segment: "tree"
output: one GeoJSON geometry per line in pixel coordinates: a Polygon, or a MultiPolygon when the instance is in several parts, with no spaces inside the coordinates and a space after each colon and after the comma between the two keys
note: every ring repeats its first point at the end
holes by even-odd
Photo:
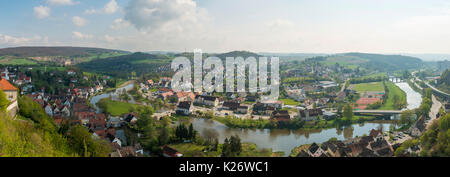
{"type": "Polygon", "coordinates": [[[109,143],[103,140],[98,139],[94,139],[92,138],[92,134],[85,128],[81,126],[77,125],[78,126],[75,126],[70,129],[70,133],[68,135],[68,139],[70,144],[74,149],[78,151],[79,154],[83,154],[84,157],[107,157],[109,153],[110,153],[112,149],[109,145],[109,143]]]}
{"type": "Polygon", "coordinates": [[[242,146],[240,138],[236,135],[237,136],[230,136],[232,137],[228,140],[229,139],[225,139],[225,141],[223,145],[222,156],[225,157],[232,157],[239,156],[242,151],[242,146]]]}
{"type": "Polygon", "coordinates": [[[188,134],[187,138],[192,139],[190,140],[195,140],[196,134],[196,132],[193,127],[193,124],[190,124],[188,132],[188,134]]]}
{"type": "Polygon", "coordinates": [[[9,107],[10,102],[7,97],[6,93],[2,90],[0,88],[0,108],[2,112],[6,112],[7,110],[8,105],[9,107]]]}
{"type": "Polygon", "coordinates": [[[160,145],[164,145],[168,143],[169,141],[169,130],[165,127],[164,126],[161,130],[161,131],[158,137],[158,141],[160,145]]]}
{"type": "Polygon", "coordinates": [[[353,109],[351,105],[349,104],[347,104],[344,108],[343,116],[346,121],[351,121],[353,117],[353,109]]]}
{"type": "Polygon", "coordinates": [[[414,120],[414,111],[410,110],[406,110],[402,112],[400,116],[400,120],[399,121],[400,125],[406,125],[412,123],[414,120]]]}

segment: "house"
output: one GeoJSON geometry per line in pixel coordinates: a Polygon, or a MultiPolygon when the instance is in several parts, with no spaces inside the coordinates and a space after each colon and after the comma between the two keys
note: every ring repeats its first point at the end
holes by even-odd
{"type": "Polygon", "coordinates": [[[10,102],[10,103],[7,108],[7,111],[9,115],[13,117],[16,116],[17,112],[19,108],[17,100],[17,94],[18,89],[15,87],[8,81],[4,78],[3,77],[0,81],[0,89],[2,89],[5,93],[7,97],[7,98],[10,102]]]}
{"type": "Polygon", "coordinates": [[[183,157],[183,154],[180,152],[179,152],[176,150],[167,146],[164,146],[163,149],[163,156],[166,157],[183,157]]]}
{"type": "Polygon", "coordinates": [[[326,153],[322,148],[315,143],[313,143],[308,149],[308,154],[312,157],[320,157],[324,154],[326,153]]]}
{"type": "Polygon", "coordinates": [[[123,120],[130,124],[130,125],[134,125],[137,121],[138,120],[137,113],[133,113],[135,112],[126,114],[123,116],[123,120]]]}
{"type": "Polygon", "coordinates": [[[64,116],[65,117],[70,117],[70,111],[69,106],[65,105],[64,106],[62,110],[60,110],[60,114],[64,116]]]}
{"type": "Polygon", "coordinates": [[[53,109],[51,105],[49,104],[47,104],[44,109],[47,115],[48,114],[51,118],[53,115],[53,109]]]}
{"type": "Polygon", "coordinates": [[[182,101],[184,102],[180,102],[176,110],[176,113],[180,115],[189,115],[191,114],[193,109],[192,102],[188,101],[182,101]]]}
{"type": "Polygon", "coordinates": [[[249,109],[249,106],[245,105],[241,105],[237,108],[236,112],[240,114],[247,114],[249,109]]]}
{"type": "Polygon", "coordinates": [[[300,119],[307,121],[318,120],[322,117],[323,113],[322,109],[299,109],[299,113],[298,115],[300,119]]]}
{"type": "Polygon", "coordinates": [[[147,85],[152,86],[154,85],[154,81],[152,80],[147,80],[146,83],[147,85]]]}
{"type": "Polygon", "coordinates": [[[225,101],[222,106],[222,109],[227,110],[229,110],[236,111],[240,105],[241,104],[234,101],[225,101]]]}
{"type": "Polygon", "coordinates": [[[170,97],[174,95],[174,92],[171,91],[167,92],[161,93],[159,97],[163,100],[166,100],[170,97]]]}
{"type": "Polygon", "coordinates": [[[218,98],[213,96],[197,95],[195,98],[195,99],[194,103],[197,104],[209,106],[215,107],[217,106],[219,102],[218,98]]]}
{"type": "Polygon", "coordinates": [[[187,92],[181,91],[182,92],[177,92],[176,95],[178,102],[188,101],[193,102],[195,99],[195,94],[191,92],[187,92]]]}
{"type": "Polygon", "coordinates": [[[375,153],[376,154],[381,157],[392,157],[392,156],[394,153],[393,149],[386,140],[382,139],[384,140],[379,141],[375,141],[369,144],[371,148],[375,153]]]}
{"type": "Polygon", "coordinates": [[[326,120],[333,120],[337,118],[337,114],[332,112],[325,111],[324,113],[323,111],[323,118],[326,120]]]}
{"type": "Polygon", "coordinates": [[[273,111],[271,118],[274,119],[275,119],[280,122],[280,121],[284,122],[288,122],[291,121],[291,118],[288,111],[286,110],[280,110],[278,111],[273,111]]]}
{"type": "Polygon", "coordinates": [[[273,111],[275,111],[275,108],[271,106],[267,106],[262,103],[256,103],[255,105],[254,103],[253,110],[253,114],[260,115],[272,115],[273,111]]]}
{"type": "Polygon", "coordinates": [[[331,89],[339,86],[336,82],[330,81],[320,81],[319,83],[319,87],[321,87],[323,89],[331,89]]]}
{"type": "Polygon", "coordinates": [[[119,117],[109,117],[109,118],[107,122],[107,127],[112,128],[120,128],[121,126],[121,121],[119,117]]]}
{"type": "Polygon", "coordinates": [[[77,83],[78,81],[78,79],[76,78],[72,78],[71,81],[73,83],[77,83]]]}
{"type": "Polygon", "coordinates": [[[304,91],[301,89],[296,89],[294,90],[286,90],[287,95],[291,98],[296,101],[303,101],[305,98],[304,91]]]}
{"type": "Polygon", "coordinates": [[[95,114],[97,113],[94,112],[75,112],[75,117],[77,117],[79,121],[80,120],[81,120],[83,125],[85,125],[89,123],[90,119],[91,119],[95,118],[95,114]]]}
{"type": "Polygon", "coordinates": [[[75,75],[77,73],[73,70],[68,70],[67,73],[69,75],[75,75]]]}
{"type": "Polygon", "coordinates": [[[277,109],[282,109],[284,105],[285,104],[281,101],[271,100],[267,101],[263,101],[262,103],[266,106],[270,106],[273,107],[277,109]]]}

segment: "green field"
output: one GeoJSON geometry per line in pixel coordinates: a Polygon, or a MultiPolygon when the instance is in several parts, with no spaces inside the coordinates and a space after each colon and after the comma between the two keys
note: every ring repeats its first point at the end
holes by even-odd
{"type": "Polygon", "coordinates": [[[393,83],[391,82],[386,82],[387,87],[389,91],[388,93],[388,97],[386,101],[379,109],[380,110],[397,110],[395,107],[395,103],[399,104],[400,103],[405,103],[406,105],[406,93],[398,87],[393,83]],[[396,102],[394,99],[394,98],[396,94],[398,99],[396,102]]]}
{"type": "Polygon", "coordinates": [[[373,82],[371,83],[367,83],[355,84],[353,89],[356,91],[362,93],[360,92],[377,91],[383,92],[384,90],[384,88],[382,82],[373,82]]]}
{"type": "Polygon", "coordinates": [[[295,106],[299,104],[300,103],[292,99],[288,98],[286,99],[280,99],[280,101],[281,101],[286,105],[291,105],[295,106]]]}
{"type": "MultiPolygon", "coordinates": [[[[195,143],[181,143],[179,144],[173,144],[169,145],[169,147],[173,148],[182,153],[186,157],[220,157],[222,150],[222,144],[219,144],[218,149],[217,151],[204,152],[203,150],[207,147],[206,146],[194,144],[195,143]]],[[[247,143],[242,143],[242,151],[239,157],[282,157],[284,153],[278,152],[274,152],[273,153],[271,149],[259,149],[255,144],[247,143]]]]}
{"type": "Polygon", "coordinates": [[[32,60],[23,58],[9,59],[3,59],[3,57],[0,61],[0,64],[7,65],[37,65],[37,62],[36,62],[32,60]]]}
{"type": "Polygon", "coordinates": [[[122,115],[130,112],[130,109],[135,108],[135,110],[139,107],[145,107],[143,106],[134,104],[123,102],[118,101],[114,101],[110,99],[103,99],[97,104],[104,112],[109,114],[113,116],[120,116],[122,115]]]}

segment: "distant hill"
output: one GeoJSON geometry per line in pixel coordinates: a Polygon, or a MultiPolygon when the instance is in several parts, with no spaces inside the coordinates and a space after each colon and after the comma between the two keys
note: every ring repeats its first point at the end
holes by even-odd
{"type": "Polygon", "coordinates": [[[357,53],[345,53],[343,54],[339,54],[330,56],[322,57],[316,57],[321,60],[320,62],[326,63],[331,65],[337,63],[344,65],[349,65],[358,66],[366,68],[370,70],[387,71],[403,70],[408,69],[413,69],[420,68],[425,63],[421,59],[413,57],[398,55],[383,55],[379,54],[357,53]]]}
{"type": "Polygon", "coordinates": [[[245,59],[249,57],[259,57],[263,56],[252,52],[246,51],[233,51],[231,52],[219,54],[211,54],[209,55],[220,57],[218,58],[225,59],[227,57],[243,57],[245,59]]]}
{"type": "Polygon", "coordinates": [[[94,60],[78,64],[79,67],[92,71],[110,74],[121,77],[126,77],[127,73],[135,72],[139,75],[144,73],[159,73],[158,68],[162,66],[169,66],[171,61],[171,57],[164,55],[157,55],[138,52],[139,53],[134,53],[126,55],[111,57],[99,60],[94,60]]]}
{"type": "Polygon", "coordinates": [[[130,53],[125,51],[96,48],[76,47],[16,47],[14,48],[6,48],[0,49],[0,56],[4,56],[27,57],[50,56],[78,57],[87,56],[95,54],[108,53],[130,53]]]}

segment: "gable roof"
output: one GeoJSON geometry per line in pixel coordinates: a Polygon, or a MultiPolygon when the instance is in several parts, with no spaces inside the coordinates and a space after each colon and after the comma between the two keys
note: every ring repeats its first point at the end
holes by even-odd
{"type": "Polygon", "coordinates": [[[11,83],[6,80],[7,79],[2,78],[0,81],[0,89],[4,90],[5,91],[17,91],[18,89],[11,84],[11,83]]]}

